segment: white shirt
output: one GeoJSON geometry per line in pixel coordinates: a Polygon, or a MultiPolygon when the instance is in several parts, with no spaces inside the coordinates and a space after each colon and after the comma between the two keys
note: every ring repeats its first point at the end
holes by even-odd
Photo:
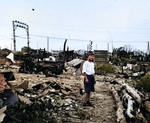
{"type": "Polygon", "coordinates": [[[83,68],[82,73],[86,73],[87,75],[91,75],[95,73],[94,67],[94,63],[93,62],[85,61],[83,64],[83,68]]]}

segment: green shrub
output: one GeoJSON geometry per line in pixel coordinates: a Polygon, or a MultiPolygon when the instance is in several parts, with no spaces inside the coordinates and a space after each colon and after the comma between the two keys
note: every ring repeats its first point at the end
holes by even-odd
{"type": "Polygon", "coordinates": [[[105,63],[98,63],[96,67],[96,74],[100,74],[100,75],[108,73],[114,73],[115,72],[115,68],[110,65],[111,64],[105,63]]]}
{"type": "Polygon", "coordinates": [[[148,73],[137,82],[135,87],[139,90],[143,89],[144,91],[149,92],[150,92],[150,72],[148,73]]]}
{"type": "Polygon", "coordinates": [[[119,65],[120,64],[120,60],[117,58],[112,58],[111,62],[116,65],[119,65]]]}
{"type": "Polygon", "coordinates": [[[129,63],[132,64],[136,64],[137,62],[137,60],[136,59],[133,59],[129,60],[129,63]]]}
{"type": "Polygon", "coordinates": [[[126,58],[121,58],[121,64],[124,66],[126,66],[128,62],[128,59],[126,58]]]}
{"type": "Polygon", "coordinates": [[[23,60],[23,53],[21,52],[17,52],[15,53],[14,54],[14,59],[17,60],[23,60]]]}

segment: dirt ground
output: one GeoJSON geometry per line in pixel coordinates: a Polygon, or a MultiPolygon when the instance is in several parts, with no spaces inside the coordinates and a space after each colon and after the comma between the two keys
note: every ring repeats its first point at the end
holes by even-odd
{"type": "Polygon", "coordinates": [[[56,76],[49,77],[45,77],[45,75],[39,74],[30,74],[18,73],[16,68],[12,68],[14,69],[9,69],[14,72],[15,79],[14,82],[15,84],[19,84],[23,82],[24,81],[29,81],[29,85],[28,88],[30,88],[36,85],[44,82],[53,81],[60,83],[64,86],[65,86],[71,89],[72,91],[71,95],[65,96],[65,99],[70,99],[70,98],[74,100],[75,105],[77,105],[79,111],[78,115],[74,116],[69,119],[71,119],[70,122],[79,123],[116,123],[116,118],[115,101],[112,96],[110,91],[112,84],[111,84],[108,82],[102,82],[99,80],[99,76],[96,76],[95,92],[92,92],[91,95],[91,103],[94,105],[91,107],[88,106],[84,107],[82,106],[83,102],[83,95],[80,95],[79,90],[80,84],[83,83],[83,77],[78,77],[72,74],[65,73],[56,77],[56,76]],[[80,115],[84,115],[82,116],[80,118],[80,115]]]}
{"type": "Polygon", "coordinates": [[[111,86],[113,86],[109,83],[103,82],[98,81],[97,83],[96,81],[95,88],[95,92],[92,92],[91,95],[91,102],[93,105],[93,107],[85,107],[85,108],[81,106],[81,109],[85,111],[87,114],[88,119],[84,120],[76,120],[75,122],[92,123],[116,123],[117,120],[116,117],[115,102],[110,92],[111,86]]]}

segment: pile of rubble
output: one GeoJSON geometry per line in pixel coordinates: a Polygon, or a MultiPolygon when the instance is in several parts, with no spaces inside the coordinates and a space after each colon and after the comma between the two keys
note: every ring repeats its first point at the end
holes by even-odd
{"type": "Polygon", "coordinates": [[[7,110],[5,112],[6,115],[3,122],[21,122],[30,122],[30,121],[34,122],[38,121],[43,122],[69,122],[75,118],[80,118],[79,108],[77,104],[77,100],[80,100],[81,96],[79,93],[79,88],[81,81],[82,83],[82,78],[74,76],[72,73],[65,73],[59,76],[45,77],[45,75],[41,74],[29,74],[17,73],[15,69],[15,66],[13,70],[12,68],[10,69],[16,72],[14,72],[15,80],[11,81],[8,81],[8,84],[12,90],[16,93],[19,99],[19,102],[18,102],[13,105],[7,106],[7,110]]]}
{"type": "Polygon", "coordinates": [[[149,72],[149,65],[144,63],[139,65],[137,64],[127,64],[126,66],[122,66],[122,69],[120,66],[120,70],[122,70],[118,72],[126,74],[129,76],[133,78],[139,78],[137,77],[144,76],[145,75],[148,70],[149,72]]]}
{"type": "Polygon", "coordinates": [[[3,49],[1,50],[0,51],[0,58],[4,58],[11,53],[11,51],[7,49],[3,49]]]}
{"type": "Polygon", "coordinates": [[[150,117],[150,99],[144,94],[135,90],[135,89],[131,87],[126,83],[130,83],[132,81],[131,77],[127,76],[127,74],[111,74],[101,75],[95,76],[96,83],[95,88],[96,86],[96,91],[91,96],[91,102],[95,105],[92,107],[85,107],[87,108],[82,107],[83,97],[84,96],[79,94],[79,89],[83,89],[83,76],[76,76],[75,70],[78,69],[71,66],[67,67],[68,71],[60,75],[54,75],[47,77],[41,73],[37,74],[30,74],[18,73],[19,66],[11,65],[9,69],[14,72],[15,81],[8,81],[8,86],[9,84],[11,90],[13,90],[15,94],[17,94],[19,101],[14,104],[6,107],[0,110],[0,114],[3,111],[6,115],[3,121],[4,123],[15,122],[45,122],[43,123],[50,122],[74,122],[78,121],[81,122],[85,121],[90,122],[98,122],[96,121],[105,122],[116,122],[116,115],[117,117],[117,122],[138,122],[145,123],[150,122],[149,115],[150,117]],[[116,113],[114,108],[117,109],[116,113]],[[114,100],[112,97],[113,94],[114,100]]]}
{"type": "Polygon", "coordinates": [[[129,78],[130,79],[124,79],[127,77],[124,75],[116,74],[107,74],[107,75],[99,77],[99,81],[111,82],[109,83],[114,84],[111,88],[112,94],[115,100],[116,100],[116,104],[117,112],[116,110],[117,121],[118,123],[123,122],[121,123],[128,122],[134,122],[149,123],[150,121],[150,98],[146,93],[142,93],[136,90],[132,87],[127,84],[133,81],[129,78]]]}
{"type": "MultiPolygon", "coordinates": [[[[66,116],[72,117],[69,115],[74,115],[72,114],[68,114],[70,113],[66,111],[73,109],[74,101],[73,99],[69,99],[65,98],[66,95],[70,95],[71,91],[69,88],[66,88],[61,85],[54,82],[44,82],[46,83],[38,84],[37,85],[32,87],[32,89],[19,89],[18,87],[15,89],[20,100],[20,101],[15,104],[16,105],[9,106],[7,110],[6,111],[6,116],[4,122],[14,121],[22,123],[23,122],[31,122],[29,121],[36,122],[50,122],[63,121],[67,122],[71,120],[66,116]]],[[[23,85],[19,87],[24,87],[23,85]]]]}

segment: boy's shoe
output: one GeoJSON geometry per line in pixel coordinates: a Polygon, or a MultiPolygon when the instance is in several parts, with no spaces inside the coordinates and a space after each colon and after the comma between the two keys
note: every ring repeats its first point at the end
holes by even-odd
{"type": "Polygon", "coordinates": [[[87,101],[87,106],[93,106],[91,102],[87,101]]]}
{"type": "Polygon", "coordinates": [[[83,92],[81,88],[80,89],[80,94],[83,95],[83,92]]]}
{"type": "Polygon", "coordinates": [[[80,88],[79,90],[81,95],[84,95],[85,91],[84,90],[80,88]]]}
{"type": "Polygon", "coordinates": [[[86,103],[83,103],[84,108],[86,105],[86,103]]]}

